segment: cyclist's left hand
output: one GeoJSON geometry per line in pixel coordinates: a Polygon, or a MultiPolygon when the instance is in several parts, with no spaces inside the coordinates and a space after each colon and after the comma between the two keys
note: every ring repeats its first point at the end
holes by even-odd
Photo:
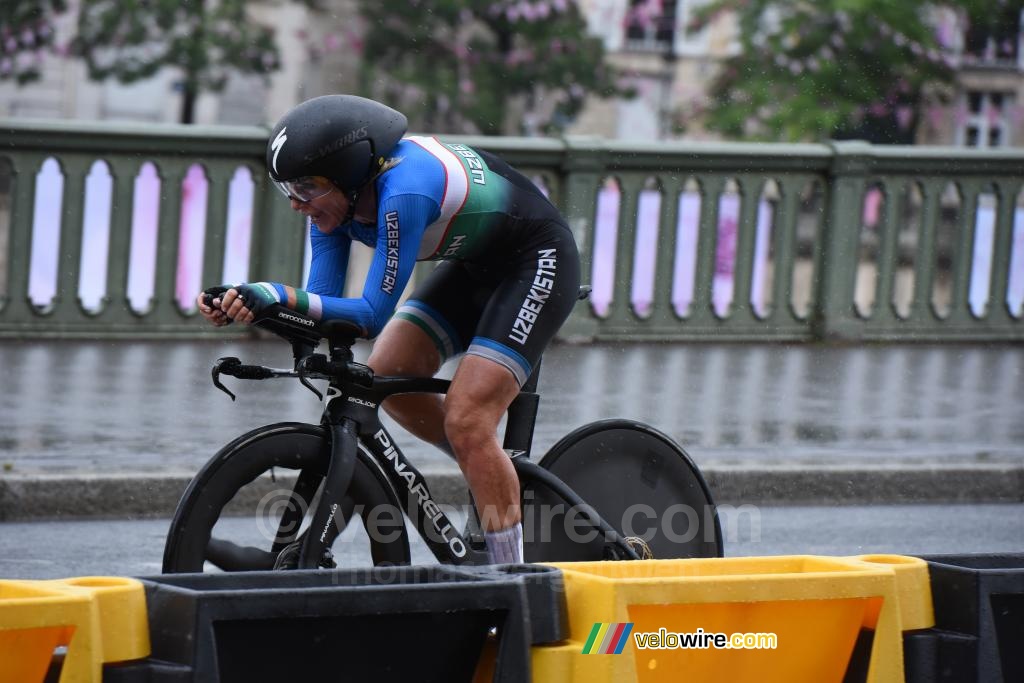
{"type": "Polygon", "coordinates": [[[271,293],[273,288],[265,283],[248,283],[229,289],[224,295],[221,302],[221,308],[230,319],[243,323],[251,323],[258,314],[268,305],[278,303],[276,297],[271,293]]]}
{"type": "Polygon", "coordinates": [[[254,317],[253,313],[247,306],[244,297],[240,297],[240,291],[236,288],[230,288],[221,297],[220,305],[221,309],[229,319],[242,323],[251,323],[254,317]]]}

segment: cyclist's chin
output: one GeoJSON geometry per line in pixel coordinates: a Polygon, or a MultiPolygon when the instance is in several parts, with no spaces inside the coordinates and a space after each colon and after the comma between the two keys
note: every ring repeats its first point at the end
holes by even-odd
{"type": "Polygon", "coordinates": [[[321,212],[314,212],[307,215],[314,226],[323,234],[331,234],[338,226],[339,220],[327,213],[321,212]]]}

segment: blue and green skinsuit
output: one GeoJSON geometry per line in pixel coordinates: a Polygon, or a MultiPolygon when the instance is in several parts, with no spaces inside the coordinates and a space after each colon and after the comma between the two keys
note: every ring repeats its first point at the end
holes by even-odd
{"type": "Polygon", "coordinates": [[[394,311],[418,260],[444,260],[399,310],[396,316],[416,324],[432,338],[443,359],[464,351],[495,360],[508,368],[522,385],[543,350],[571,310],[579,285],[579,259],[572,236],[559,212],[528,179],[495,156],[461,144],[449,144],[430,137],[403,138],[390,155],[401,162],[375,179],[378,202],[376,226],[351,220],[327,234],[311,225],[312,264],[305,292],[277,283],[256,283],[246,288],[268,301],[276,301],[319,320],[344,319],[360,325],[369,339],[378,335],[394,311]],[[360,298],[343,298],[351,241],[356,240],[376,250],[360,298]]]}

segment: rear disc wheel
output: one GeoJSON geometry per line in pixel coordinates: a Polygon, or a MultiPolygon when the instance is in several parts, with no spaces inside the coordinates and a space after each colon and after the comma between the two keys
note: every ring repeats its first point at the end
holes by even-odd
{"type": "MultiPolygon", "coordinates": [[[[657,429],[632,420],[607,420],[593,423],[573,431],[552,447],[539,464],[562,480],[622,536],[637,538],[631,545],[642,558],[646,547],[655,559],[722,556],[723,543],[716,509],[710,491],[699,470],[682,448],[657,429]]],[[[604,559],[604,539],[543,484],[531,481],[523,483],[524,549],[526,562],[559,561],[592,561],[604,559]]]]}

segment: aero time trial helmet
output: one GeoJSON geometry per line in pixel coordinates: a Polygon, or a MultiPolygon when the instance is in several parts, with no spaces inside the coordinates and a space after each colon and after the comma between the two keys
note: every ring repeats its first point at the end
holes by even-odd
{"type": "Polygon", "coordinates": [[[305,101],[285,114],[272,130],[266,152],[266,161],[272,179],[279,183],[312,176],[325,177],[347,195],[352,195],[371,178],[407,130],[407,119],[403,114],[375,101],[353,95],[327,95],[305,101]]]}

